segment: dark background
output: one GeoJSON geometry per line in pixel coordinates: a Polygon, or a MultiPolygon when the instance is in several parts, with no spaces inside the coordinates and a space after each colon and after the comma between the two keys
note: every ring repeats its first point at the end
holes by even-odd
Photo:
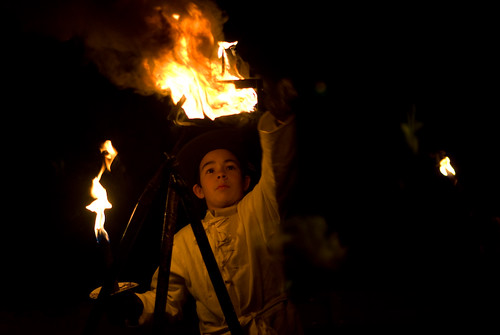
{"type": "MultiPolygon", "coordinates": [[[[229,19],[223,27],[227,40],[239,40],[238,52],[250,64],[253,74],[271,81],[289,77],[299,94],[296,104],[299,172],[290,216],[303,223],[311,222],[311,236],[296,237],[293,224],[288,228],[294,239],[286,248],[286,269],[292,292],[310,333],[324,333],[368,327],[418,329],[437,323],[442,329],[485,326],[498,311],[488,303],[498,301],[500,173],[497,88],[491,32],[494,27],[487,8],[438,7],[408,4],[403,7],[357,6],[350,8],[313,1],[297,3],[254,1],[245,6],[235,1],[217,1],[229,19]],[[317,261],[318,253],[311,243],[327,241],[334,233],[348,251],[342,263],[325,264],[317,261]],[[418,131],[419,153],[412,153],[401,129],[413,109],[422,127],[418,131]],[[457,171],[458,185],[439,174],[435,154],[446,151],[457,171]],[[317,232],[311,216],[324,218],[328,230],[317,232]]],[[[163,152],[171,149],[178,133],[166,119],[165,102],[155,96],[142,96],[129,89],[119,89],[104,76],[87,56],[83,38],[70,32],[53,32],[48,26],[62,2],[30,2],[3,4],[2,53],[2,126],[4,198],[2,226],[2,299],[0,329],[6,333],[80,333],[92,306],[87,294],[103,282],[103,268],[92,230],[94,214],[84,208],[91,200],[87,192],[100,167],[99,143],[111,138],[120,155],[102,180],[114,209],[105,212],[112,241],[118,241],[138,196],[161,162],[163,152]]],[[[158,222],[152,218],[122,278],[147,285],[155,265],[158,222]]],[[[132,332],[103,323],[101,331],[111,333],[132,332]]]]}

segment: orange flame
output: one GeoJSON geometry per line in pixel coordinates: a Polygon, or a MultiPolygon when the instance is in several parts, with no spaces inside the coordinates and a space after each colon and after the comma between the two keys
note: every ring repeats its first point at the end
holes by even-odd
{"type": "Polygon", "coordinates": [[[245,79],[237,70],[236,66],[230,63],[227,50],[234,47],[238,42],[219,42],[216,46],[210,21],[196,5],[191,3],[184,14],[173,13],[164,8],[159,8],[159,12],[163,20],[167,21],[173,32],[174,40],[174,45],[159,57],[145,59],[143,65],[156,87],[162,94],[171,96],[174,103],[181,105],[189,119],[207,117],[213,120],[218,117],[246,112],[252,112],[257,102],[257,94],[253,88],[236,89],[233,80],[245,79]]]}
{"type": "Polygon", "coordinates": [[[108,201],[106,189],[100,184],[100,180],[105,170],[111,171],[111,164],[118,153],[112,145],[111,141],[107,140],[101,145],[100,152],[103,154],[104,158],[99,174],[93,179],[90,194],[95,200],[89,205],[85,207],[91,211],[96,213],[96,216],[94,229],[97,240],[99,241],[99,235],[109,241],[108,235],[104,227],[105,219],[104,210],[112,208],[112,204],[108,201]]]}

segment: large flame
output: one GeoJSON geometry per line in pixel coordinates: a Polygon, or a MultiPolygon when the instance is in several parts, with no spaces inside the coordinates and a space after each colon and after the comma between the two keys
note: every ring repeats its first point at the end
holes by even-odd
{"type": "Polygon", "coordinates": [[[105,219],[104,210],[112,208],[112,204],[108,201],[106,189],[100,184],[100,180],[105,170],[110,171],[112,162],[118,153],[112,145],[111,141],[107,140],[101,146],[100,150],[103,155],[103,162],[99,174],[92,180],[91,195],[95,200],[89,205],[85,207],[91,211],[96,213],[96,216],[94,228],[95,234],[98,241],[102,238],[104,238],[109,241],[108,235],[104,227],[105,219]]]}
{"type": "Polygon", "coordinates": [[[227,51],[233,48],[238,42],[215,42],[210,21],[196,5],[190,4],[183,15],[171,11],[167,8],[158,8],[161,19],[167,21],[171,29],[174,42],[173,47],[169,47],[160,57],[146,58],[143,63],[145,69],[150,74],[156,88],[165,95],[170,95],[174,103],[182,106],[189,119],[206,117],[213,119],[222,116],[236,114],[243,112],[252,112],[257,102],[257,94],[253,88],[236,89],[234,80],[245,79],[239,73],[235,64],[231,64],[227,51]]]}

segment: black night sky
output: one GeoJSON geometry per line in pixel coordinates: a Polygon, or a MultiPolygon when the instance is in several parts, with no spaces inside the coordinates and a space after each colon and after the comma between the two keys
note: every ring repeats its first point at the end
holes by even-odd
{"type": "MultiPolygon", "coordinates": [[[[411,4],[399,7],[357,4],[349,7],[317,1],[295,2],[254,0],[246,5],[234,1],[222,0],[216,2],[228,19],[223,27],[226,40],[239,40],[237,51],[251,66],[252,74],[272,83],[282,78],[290,78],[299,94],[294,106],[297,122],[299,172],[292,198],[291,222],[312,223],[306,234],[286,247],[286,270],[293,294],[311,334],[376,327],[382,329],[425,329],[434,323],[447,330],[488,324],[499,311],[488,304],[500,299],[500,150],[497,78],[494,67],[493,23],[486,8],[435,7],[411,4]],[[347,250],[343,263],[324,265],[313,243],[325,241],[335,235],[347,250]],[[436,155],[445,151],[457,171],[457,186],[439,173],[436,155]],[[401,127],[413,117],[417,124],[418,153],[413,153],[401,127]],[[326,231],[315,231],[314,221],[320,216],[326,223],[326,231]]],[[[69,28],[85,2],[33,1],[2,5],[2,129],[4,195],[2,241],[2,298],[0,322],[1,333],[80,334],[92,305],[87,294],[102,283],[103,270],[93,233],[94,214],[87,211],[91,181],[100,168],[99,143],[110,138],[119,152],[111,172],[101,179],[114,208],[106,212],[108,230],[112,241],[118,241],[139,196],[163,159],[163,152],[171,150],[179,132],[166,117],[165,100],[114,86],[89,57],[83,37],[69,28]]],[[[157,222],[153,216],[121,278],[147,285],[158,257],[156,248],[157,222]]],[[[137,329],[122,330],[103,321],[101,334],[137,334],[137,329]]],[[[121,3],[132,7],[133,1],[89,1],[94,10],[121,3]]],[[[91,15],[83,25],[94,26],[91,15]]]]}

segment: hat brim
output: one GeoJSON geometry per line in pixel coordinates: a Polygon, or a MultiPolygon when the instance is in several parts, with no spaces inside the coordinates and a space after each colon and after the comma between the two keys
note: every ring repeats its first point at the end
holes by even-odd
{"type": "Polygon", "coordinates": [[[178,167],[178,171],[184,179],[189,187],[197,183],[199,174],[199,165],[204,156],[209,152],[218,149],[227,149],[237,157],[241,164],[245,164],[246,158],[244,144],[244,137],[241,131],[237,129],[222,128],[224,129],[211,130],[196,137],[183,146],[176,156],[178,167]]]}

